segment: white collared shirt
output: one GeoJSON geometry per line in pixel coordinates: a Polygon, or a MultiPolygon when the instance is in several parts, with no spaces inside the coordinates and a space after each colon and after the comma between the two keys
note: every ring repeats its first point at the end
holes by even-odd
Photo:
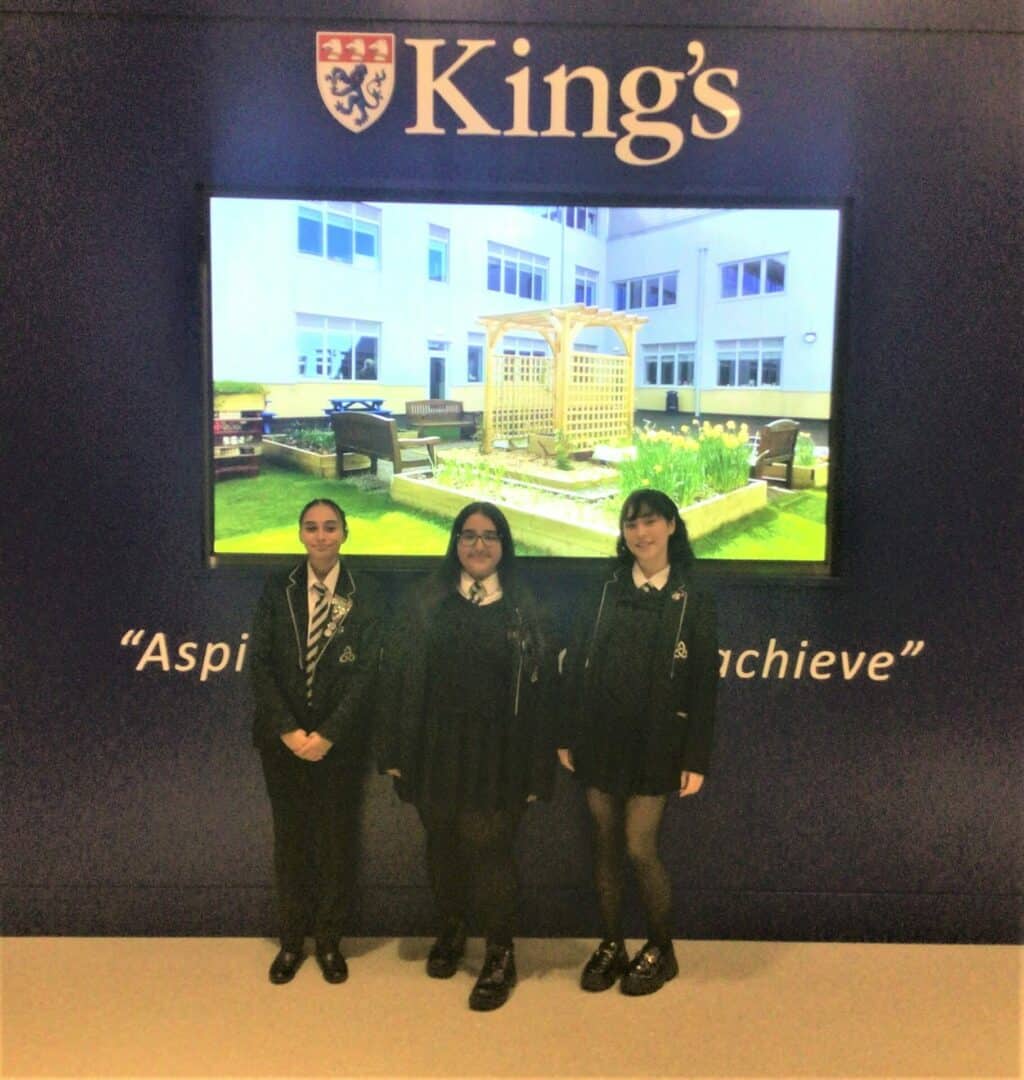
{"type": "Polygon", "coordinates": [[[637,588],[642,588],[648,586],[653,589],[660,590],[664,588],[668,581],[671,569],[670,565],[655,573],[652,577],[648,578],[642,572],[638,564],[635,561],[632,568],[632,579],[637,588]]]}
{"type": "Polygon", "coordinates": [[[317,576],[311,565],[307,562],[308,619],[307,624],[307,639],[312,623],[313,615],[319,599],[317,592],[314,587],[315,584],[322,584],[327,590],[328,601],[332,598],[336,589],[340,573],[340,559],[321,581],[317,576]]]}
{"type": "MultiPolygon", "coordinates": [[[[496,571],[480,582],[484,589],[484,596],[478,602],[482,607],[500,600],[503,595],[498,573],[496,571]]],[[[477,581],[471,575],[462,570],[459,587],[459,592],[465,599],[471,599],[470,590],[477,581]]]]}

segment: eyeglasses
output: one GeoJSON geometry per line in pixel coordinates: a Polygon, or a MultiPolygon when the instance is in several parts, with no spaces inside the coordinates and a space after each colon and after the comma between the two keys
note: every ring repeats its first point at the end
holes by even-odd
{"type": "Polygon", "coordinates": [[[481,533],[471,530],[463,530],[456,535],[459,543],[466,546],[471,546],[475,545],[477,541],[481,541],[485,544],[492,544],[500,541],[501,538],[498,532],[491,530],[485,531],[481,533]]]}

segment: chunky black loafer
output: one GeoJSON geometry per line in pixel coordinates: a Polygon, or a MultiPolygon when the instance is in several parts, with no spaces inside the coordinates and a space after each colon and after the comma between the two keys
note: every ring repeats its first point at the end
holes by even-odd
{"type": "Polygon", "coordinates": [[[623,942],[604,939],[591,956],[583,969],[580,981],[582,989],[592,992],[600,992],[611,988],[621,975],[625,974],[629,966],[629,958],[623,942]]]}
{"type": "Polygon", "coordinates": [[[517,980],[513,946],[488,946],[482,971],[469,997],[469,1008],[476,1011],[488,1011],[499,1008],[506,1002],[517,980]]]}
{"type": "Polygon", "coordinates": [[[621,984],[622,992],[629,995],[646,995],[657,991],[668,981],[678,975],[678,966],[671,943],[666,947],[648,941],[632,960],[621,984]]]}

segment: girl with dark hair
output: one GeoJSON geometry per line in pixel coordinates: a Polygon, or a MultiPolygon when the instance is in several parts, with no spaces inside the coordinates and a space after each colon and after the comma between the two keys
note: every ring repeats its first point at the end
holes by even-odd
{"type": "Polygon", "coordinates": [[[299,515],[299,537],[308,557],[289,570],[272,576],[267,582],[255,613],[250,656],[255,709],[253,740],[260,753],[273,818],[275,875],[279,910],[280,949],[268,972],[271,983],[289,983],[303,961],[305,936],[314,936],[318,963],[326,981],[339,984],[347,978],[347,965],[339,944],[353,865],[358,802],[369,742],[371,694],[380,652],[379,600],[361,577],[358,584],[340,558],[340,548],[347,539],[347,517],[338,503],[322,497],[305,504],[299,515]]]}
{"type": "Polygon", "coordinates": [[[622,505],[614,571],[578,621],[563,663],[564,723],[558,758],[584,785],[593,827],[595,884],[605,936],[582,971],[581,984],[586,991],[607,990],[622,976],[622,991],[631,995],[653,993],[679,972],[672,945],[670,880],[658,853],[658,839],[668,795],[691,796],[700,791],[708,766],[718,678],[718,655],[714,608],[710,597],[692,587],[693,553],[675,503],[661,491],[645,489],[632,492],[622,505]],[[621,899],[627,856],[637,879],[648,926],[648,940],[631,962],[625,950],[621,899]]]}
{"type": "Polygon", "coordinates": [[[528,801],[550,794],[555,758],[549,720],[553,664],[534,599],[517,579],[514,542],[503,513],[489,502],[475,502],[463,508],[453,523],[447,550],[437,573],[405,602],[385,649],[383,715],[379,724],[378,768],[394,777],[398,795],[416,806],[425,829],[428,872],[439,915],[439,932],[426,962],[428,976],[449,979],[458,969],[470,920],[477,919],[486,939],[485,963],[468,1000],[471,1009],[488,1010],[502,1006],[516,982],[513,939],[517,890],[513,843],[528,801]]]}

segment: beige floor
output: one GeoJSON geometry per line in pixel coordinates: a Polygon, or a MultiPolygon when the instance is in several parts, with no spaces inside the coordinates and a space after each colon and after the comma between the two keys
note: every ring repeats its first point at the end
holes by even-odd
{"type": "Polygon", "coordinates": [[[1013,947],[725,942],[677,942],[682,975],[651,998],[629,999],[616,992],[587,996],[576,987],[577,971],[593,943],[574,940],[521,939],[517,947],[521,982],[507,1006],[492,1014],[473,1014],[465,1006],[482,947],[471,941],[465,968],[447,983],[423,976],[426,940],[365,939],[346,942],[352,976],[345,986],[327,986],[310,960],[290,986],[273,988],[264,978],[275,944],[260,939],[142,939],[10,938],[2,940],[2,1076],[351,1077],[1012,1077],[1021,1075],[1021,950],[1013,947]]]}

